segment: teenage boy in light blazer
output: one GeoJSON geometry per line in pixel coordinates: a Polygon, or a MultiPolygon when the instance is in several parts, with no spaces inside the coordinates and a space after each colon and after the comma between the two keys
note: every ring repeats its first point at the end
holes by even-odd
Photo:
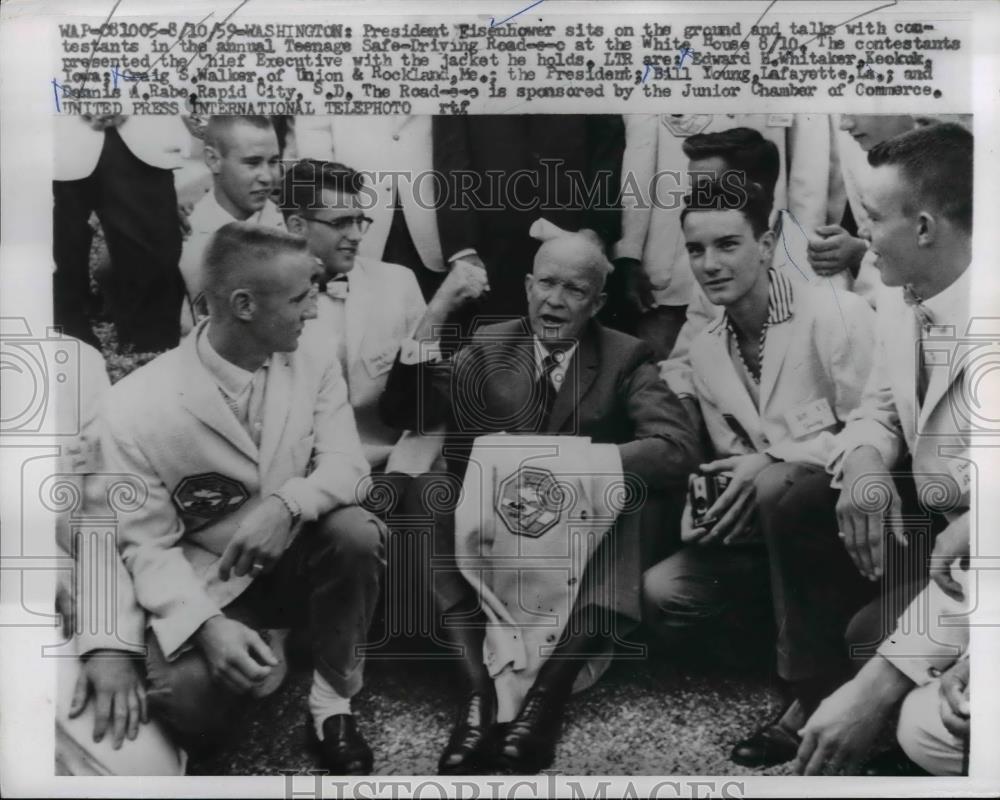
{"type": "Polygon", "coordinates": [[[110,469],[143,479],[148,495],[120,521],[120,546],[140,603],[149,615],[147,674],[157,699],[154,708],[185,742],[202,745],[225,734],[246,695],[263,694],[279,662],[255,628],[284,627],[307,620],[315,667],[309,705],[325,768],[344,774],[369,772],[373,758],[350,713],[350,698],[362,687],[363,659],[359,656],[378,597],[383,560],[383,527],[379,520],[356,505],[356,490],[368,473],[338,360],[300,337],[306,321],[316,316],[316,264],[300,237],[258,225],[234,222],[222,227],[209,242],[204,261],[205,288],[210,314],[179,347],[131,374],[111,390],[103,440],[110,469]]]}
{"type": "MultiPolygon", "coordinates": [[[[912,518],[915,510],[902,500],[889,479],[880,481],[889,502],[881,509],[865,508],[862,487],[898,468],[908,452],[923,515],[931,517],[930,533],[935,535],[933,558],[941,555],[946,543],[968,541],[970,487],[968,395],[965,368],[975,347],[963,338],[970,326],[972,235],[973,136],[955,123],[941,123],[902,134],[873,147],[867,158],[871,169],[862,185],[861,199],[868,221],[863,231],[886,289],[880,295],[875,363],[862,403],[839,436],[827,465],[835,486],[841,489],[837,507],[839,538],[813,533],[804,544],[820,556],[785,582],[808,582],[831,591],[848,577],[833,568],[830,554],[842,547],[851,557],[847,569],[871,582],[874,598],[851,622],[847,635],[849,645],[870,647],[882,641],[905,606],[925,586],[932,563],[921,541],[901,530],[900,518],[912,518]]],[[[800,751],[800,768],[827,772],[845,734],[828,719],[809,722],[805,729],[824,742],[815,758],[800,751]]],[[[829,661],[838,656],[837,652],[820,655],[829,661]]],[[[945,561],[963,553],[952,549],[945,561]]]]}
{"type": "MultiPolygon", "coordinates": [[[[723,307],[723,314],[693,339],[690,354],[693,384],[714,451],[712,460],[700,469],[711,477],[724,472],[732,481],[706,514],[708,525],[694,525],[690,505],[685,508],[682,523],[683,548],[645,573],[643,583],[645,619],[662,638],[673,644],[699,627],[745,623],[748,610],[770,611],[769,556],[763,542],[753,540],[754,516],[765,539],[797,534],[819,524],[836,530],[835,497],[824,469],[839,430],[859,402],[870,369],[875,315],[860,297],[829,288],[795,284],[771,265],[774,234],[768,227],[770,196],[762,187],[731,171],[718,180],[694,184],[681,218],[693,273],[711,302],[723,307]]],[[[783,638],[790,607],[779,593],[773,599],[779,637],[779,664],[787,644],[783,638]]]]}
{"type": "Polygon", "coordinates": [[[862,402],[841,432],[826,464],[838,491],[836,528],[811,528],[806,535],[772,542],[772,562],[786,565],[774,574],[774,581],[799,608],[795,616],[803,625],[786,633],[800,657],[788,666],[798,687],[798,699],[780,720],[766,724],[747,741],[745,765],[765,765],[793,759],[799,742],[797,734],[819,702],[851,675],[855,660],[873,649],[888,635],[895,620],[927,580],[929,541],[961,523],[969,508],[968,420],[963,418],[963,366],[972,347],[962,339],[969,325],[972,195],[972,134],[957,124],[940,124],[903,133],[871,148],[861,196],[867,222],[861,231],[868,241],[883,283],[877,311],[875,361],[862,402]],[[892,470],[911,472],[918,497],[901,496],[892,470]],[[881,508],[871,504],[873,491],[888,501],[881,508]],[[900,519],[908,520],[908,535],[901,528],[900,519]],[[846,630],[846,637],[822,632],[846,630]]]}

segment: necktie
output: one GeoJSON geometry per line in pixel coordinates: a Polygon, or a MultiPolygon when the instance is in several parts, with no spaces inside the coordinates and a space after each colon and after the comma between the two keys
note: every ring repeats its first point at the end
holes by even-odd
{"type": "Polygon", "coordinates": [[[928,309],[922,304],[922,300],[908,284],[904,288],[904,301],[913,309],[916,325],[916,355],[917,361],[915,368],[917,408],[922,408],[929,383],[923,348],[924,333],[934,324],[933,319],[928,309]]]}
{"type": "Polygon", "coordinates": [[[552,373],[559,363],[559,359],[552,353],[547,353],[542,360],[541,371],[536,383],[537,391],[536,396],[540,398],[539,405],[541,412],[538,427],[538,432],[543,432],[547,426],[550,414],[558,391],[553,385],[551,378],[552,373]]]}
{"type": "Polygon", "coordinates": [[[260,447],[263,418],[264,397],[266,388],[268,363],[264,363],[255,373],[250,385],[250,391],[247,408],[247,429],[256,446],[260,447]]]}

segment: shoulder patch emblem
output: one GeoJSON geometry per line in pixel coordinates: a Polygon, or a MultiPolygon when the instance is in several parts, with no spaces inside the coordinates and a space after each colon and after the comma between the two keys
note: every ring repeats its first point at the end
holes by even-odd
{"type": "Polygon", "coordinates": [[[522,467],[500,482],[495,510],[511,534],[539,538],[558,523],[565,505],[564,490],[550,471],[534,467],[522,467]]]}
{"type": "Polygon", "coordinates": [[[179,512],[184,518],[189,530],[196,530],[239,509],[250,496],[246,488],[239,482],[218,473],[203,473],[186,477],[179,482],[172,495],[172,499],[179,512]]]}

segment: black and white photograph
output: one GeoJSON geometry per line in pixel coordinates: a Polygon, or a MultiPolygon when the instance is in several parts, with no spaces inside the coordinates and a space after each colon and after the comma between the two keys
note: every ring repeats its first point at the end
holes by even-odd
{"type": "Polygon", "coordinates": [[[943,12],[928,3],[704,3],[712,12],[659,3],[374,4],[236,3],[226,8],[120,1],[54,10],[15,1],[3,9],[3,42],[33,23],[48,34],[37,77],[3,56],[2,417],[3,509],[0,781],[9,795],[101,793],[305,797],[515,796],[518,779],[536,796],[979,795],[997,789],[995,684],[1000,616],[990,479],[1000,388],[1000,291],[991,260],[996,243],[997,8],[969,2],[943,12]],[[33,97],[16,132],[18,99],[33,97]]]}

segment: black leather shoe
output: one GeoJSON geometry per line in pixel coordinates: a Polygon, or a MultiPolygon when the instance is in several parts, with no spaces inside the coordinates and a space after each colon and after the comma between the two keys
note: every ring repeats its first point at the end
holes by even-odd
{"type": "Polygon", "coordinates": [[[491,689],[486,691],[478,691],[471,694],[461,712],[453,729],[448,743],[439,760],[438,767],[438,775],[466,775],[483,774],[488,768],[488,754],[490,735],[496,720],[496,695],[491,689]]]}
{"type": "Polygon", "coordinates": [[[517,774],[534,774],[549,766],[554,759],[555,747],[559,734],[564,696],[542,687],[535,687],[529,691],[516,718],[509,723],[502,735],[498,737],[493,757],[493,763],[496,768],[517,774]]]}
{"type": "Polygon", "coordinates": [[[861,770],[861,775],[868,776],[926,776],[930,774],[909,759],[899,746],[881,753],[869,760],[861,770]]]}
{"type": "Polygon", "coordinates": [[[373,753],[357,728],[352,714],[336,714],[324,720],[322,728],[324,737],[318,744],[322,764],[333,775],[369,775],[373,767],[373,753]]]}
{"type": "Polygon", "coordinates": [[[749,737],[737,743],[730,752],[730,760],[739,765],[749,767],[768,767],[788,762],[795,758],[800,744],[800,738],[774,721],[760,728],[749,737]]]}

